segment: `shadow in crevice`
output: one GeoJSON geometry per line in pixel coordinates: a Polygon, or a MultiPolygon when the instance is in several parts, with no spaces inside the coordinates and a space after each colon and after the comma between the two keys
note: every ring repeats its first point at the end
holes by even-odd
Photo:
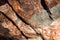
{"type": "Polygon", "coordinates": [[[0,0],[0,6],[1,6],[7,3],[6,0],[0,0]]]}
{"type": "Polygon", "coordinates": [[[5,17],[13,23],[13,25],[17,26],[16,27],[27,40],[28,38],[28,37],[24,35],[24,34],[19,28],[13,21],[14,20],[12,20],[2,12],[0,11],[1,14],[5,16],[5,17]]]}
{"type": "Polygon", "coordinates": [[[7,37],[7,33],[9,36],[9,29],[3,27],[0,21],[0,35],[6,35],[7,37]]]}
{"type": "Polygon", "coordinates": [[[0,36],[0,40],[13,40],[13,39],[8,37],[0,36]]]}
{"type": "Polygon", "coordinates": [[[9,29],[5,28],[1,25],[1,21],[0,24],[0,40],[11,40],[13,39],[8,36],[10,36],[9,31],[9,29]]]}
{"type": "Polygon", "coordinates": [[[49,18],[53,20],[53,18],[51,16],[52,14],[49,9],[45,2],[45,0],[41,0],[41,4],[43,7],[47,12],[49,16],[49,18]]]}

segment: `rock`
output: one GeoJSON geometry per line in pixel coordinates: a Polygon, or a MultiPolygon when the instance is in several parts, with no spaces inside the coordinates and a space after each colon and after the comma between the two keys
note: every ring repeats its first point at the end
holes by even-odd
{"type": "Polygon", "coordinates": [[[7,39],[12,38],[11,40],[13,39],[14,40],[59,40],[60,38],[59,34],[60,35],[59,33],[60,31],[59,24],[60,26],[60,20],[59,22],[60,18],[60,7],[59,9],[60,5],[60,0],[54,0],[56,1],[52,0],[5,0],[7,1],[0,0],[0,23],[1,29],[0,27],[0,32],[1,38],[3,35],[3,38],[9,38],[7,39]]]}

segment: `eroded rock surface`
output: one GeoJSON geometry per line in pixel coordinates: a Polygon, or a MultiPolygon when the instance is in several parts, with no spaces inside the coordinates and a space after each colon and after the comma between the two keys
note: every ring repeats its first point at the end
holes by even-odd
{"type": "Polygon", "coordinates": [[[60,40],[60,0],[9,0],[3,1],[5,0],[0,0],[0,39],[2,40],[6,39],[7,40],[60,40]]]}

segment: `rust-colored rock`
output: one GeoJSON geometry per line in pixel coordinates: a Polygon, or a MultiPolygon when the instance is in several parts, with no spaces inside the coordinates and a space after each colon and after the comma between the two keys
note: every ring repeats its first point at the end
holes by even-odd
{"type": "Polygon", "coordinates": [[[1,34],[0,38],[2,37],[9,38],[7,39],[12,38],[14,40],[60,40],[60,0],[6,0],[5,2],[1,0],[0,1],[1,2],[0,5],[1,3],[0,8],[0,36],[1,34]]]}
{"type": "MultiPolygon", "coordinates": [[[[3,6],[8,8],[6,9],[8,10],[3,9],[6,10],[1,12],[5,12],[2,14],[4,14],[12,20],[18,27],[24,34],[25,35],[28,37],[33,37],[37,36],[36,32],[28,25],[27,25],[20,20],[16,15],[14,11],[12,11],[12,10],[7,3],[6,5],[3,6]],[[27,31],[27,29],[28,29],[28,30],[27,31]],[[29,31],[30,31],[30,32],[29,33],[29,31]]],[[[1,8],[1,10],[2,10],[2,9],[1,8]]]]}
{"type": "Polygon", "coordinates": [[[60,3],[60,0],[45,0],[48,7],[51,8],[55,6],[60,3]]]}
{"type": "Polygon", "coordinates": [[[21,4],[17,3],[19,2],[15,0],[11,1],[13,0],[8,0],[9,2],[17,13],[22,17],[25,19],[29,19],[33,14],[33,6],[32,5],[27,3],[25,4],[23,0],[21,2],[21,4]],[[23,4],[22,5],[22,3],[23,3],[23,4]],[[31,7],[32,7],[32,8],[31,9],[31,7]]]}
{"type": "Polygon", "coordinates": [[[40,11],[41,9],[42,11],[42,7],[39,0],[36,1],[32,0],[23,0],[25,1],[21,0],[17,1],[19,0],[16,1],[16,0],[11,1],[13,0],[8,0],[8,1],[13,8],[17,13],[17,14],[23,18],[23,19],[27,20],[31,18],[34,13],[35,15],[35,13],[40,11]]]}
{"type": "Polygon", "coordinates": [[[14,38],[15,35],[16,39],[19,39],[19,40],[21,39],[24,40],[24,39],[26,40],[26,38],[21,34],[20,30],[17,29],[17,27],[15,25],[13,25],[13,23],[5,17],[3,16],[2,13],[0,12],[0,21],[1,23],[0,24],[1,25],[0,34],[1,36],[12,37],[14,38]],[[5,28],[5,30],[3,29],[2,28],[5,28]],[[1,32],[3,35],[1,35],[1,32]],[[20,37],[19,35],[21,35],[20,37]],[[18,35],[18,38],[17,38],[18,35]],[[1,20],[3,20],[1,21],[1,20]],[[5,30],[7,30],[5,31],[5,30]],[[4,33],[3,33],[4,32],[4,33]],[[20,38],[21,37],[21,38],[20,38]]]}

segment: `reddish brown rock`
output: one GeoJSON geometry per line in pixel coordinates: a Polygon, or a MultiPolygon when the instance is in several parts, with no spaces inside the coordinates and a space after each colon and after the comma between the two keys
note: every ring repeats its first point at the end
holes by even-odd
{"type": "Polygon", "coordinates": [[[12,24],[12,22],[10,21],[6,17],[4,17],[0,11],[0,22],[2,23],[0,25],[2,25],[0,29],[0,34],[1,36],[5,36],[5,37],[13,37],[14,38],[14,35],[16,38],[19,39],[19,40],[22,39],[22,40],[26,40],[26,38],[20,33],[20,30],[17,29],[16,26],[12,24]],[[6,29],[6,31],[3,29],[2,28],[5,28],[6,29]],[[1,35],[1,32],[3,35],[1,35]],[[19,37],[19,35],[22,35],[19,37]],[[1,21],[1,20],[3,20],[1,21]],[[8,30],[10,30],[8,31],[8,30]],[[18,36],[18,38],[17,37],[18,36]],[[4,30],[4,31],[3,31],[4,30]],[[3,32],[4,32],[4,33],[3,32]],[[20,37],[21,37],[21,38],[20,37]]]}
{"type": "Polygon", "coordinates": [[[21,0],[17,1],[15,0],[11,1],[13,0],[8,0],[8,1],[13,8],[17,13],[20,17],[21,16],[24,20],[27,20],[31,18],[33,14],[42,10],[42,7],[39,0],[36,1],[32,0],[24,0],[26,1],[21,0]]]}
{"type": "MultiPolygon", "coordinates": [[[[3,9],[6,10],[1,12],[5,12],[2,14],[4,14],[12,20],[18,27],[24,34],[25,35],[28,37],[33,37],[37,36],[36,32],[28,25],[24,23],[22,23],[24,22],[20,20],[16,15],[14,11],[12,11],[12,10],[7,3],[6,5],[3,6],[8,8],[6,9],[8,10],[3,9]]],[[[1,10],[2,10],[2,9],[1,8],[1,10]]]]}
{"type": "Polygon", "coordinates": [[[60,0],[45,0],[48,7],[51,8],[55,6],[60,3],[60,0]]]}
{"type": "Polygon", "coordinates": [[[45,40],[43,39],[48,40],[59,40],[60,38],[60,26],[59,28],[60,24],[60,19],[57,18],[60,18],[60,7],[59,9],[60,5],[60,0],[44,0],[44,1],[43,3],[43,0],[8,0],[9,4],[7,2],[3,4],[1,2],[0,8],[0,12],[4,12],[0,14],[3,14],[3,16],[0,15],[0,26],[1,24],[0,28],[1,26],[0,30],[0,34],[5,36],[5,34],[8,34],[8,36],[12,36],[14,40],[27,40],[25,39],[30,40],[45,40]],[[49,10],[50,11],[52,15],[49,17],[48,13],[49,14],[47,11],[49,10]],[[44,3],[45,1],[46,5],[44,6],[41,4],[44,3]],[[47,9],[43,8],[45,7],[49,9],[47,9]],[[17,16],[18,15],[20,16],[17,16]],[[16,28],[17,27],[19,28],[16,28]]]}

